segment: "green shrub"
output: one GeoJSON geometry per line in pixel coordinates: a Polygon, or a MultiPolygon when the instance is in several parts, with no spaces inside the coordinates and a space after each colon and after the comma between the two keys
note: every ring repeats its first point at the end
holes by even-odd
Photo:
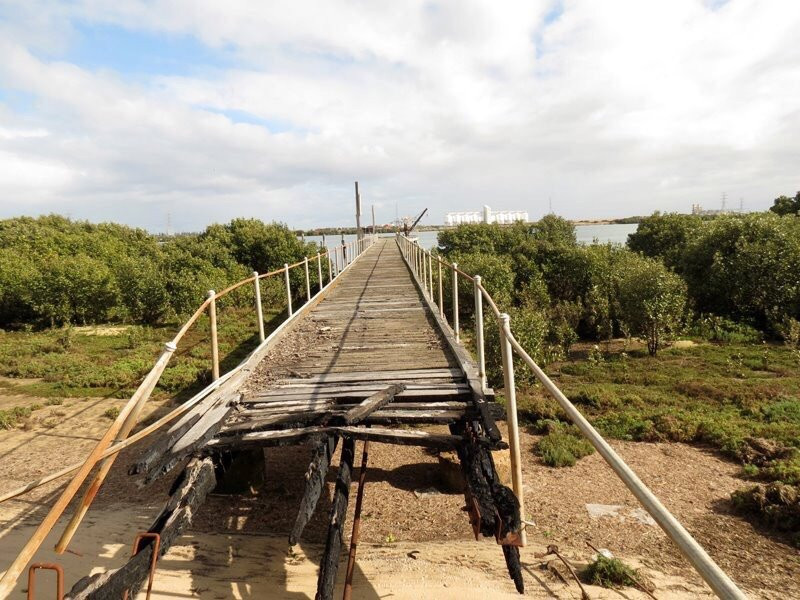
{"type": "Polygon", "coordinates": [[[545,436],[538,441],[535,447],[535,451],[547,466],[554,467],[574,466],[579,459],[594,452],[592,445],[584,438],[580,434],[576,428],[554,421],[547,420],[536,425],[547,432],[545,436]]]}
{"type": "MultiPolygon", "coordinates": [[[[558,348],[554,348],[546,341],[550,325],[547,313],[530,308],[514,308],[509,311],[511,320],[510,325],[515,338],[536,363],[542,367],[561,355],[558,348]]],[[[494,318],[487,315],[485,330],[485,354],[487,378],[491,386],[499,387],[503,385],[502,357],[500,343],[499,328],[494,318]]],[[[515,377],[517,385],[531,385],[537,380],[529,367],[515,354],[515,377]]]]}
{"type": "Polygon", "coordinates": [[[699,315],[692,326],[691,333],[708,341],[731,343],[760,343],[763,339],[763,333],[749,325],[737,322],[727,318],[714,315],[699,315]]]}
{"type": "Polygon", "coordinates": [[[581,578],[587,583],[591,585],[596,585],[608,588],[629,587],[639,587],[639,577],[637,571],[626,565],[621,560],[614,558],[608,558],[599,553],[597,558],[581,572],[581,578]]]}
{"type": "Polygon", "coordinates": [[[653,356],[675,334],[681,329],[686,303],[686,286],[679,276],[671,272],[661,263],[653,259],[642,258],[628,262],[619,284],[620,317],[632,334],[643,337],[646,341],[649,353],[653,356]]]}

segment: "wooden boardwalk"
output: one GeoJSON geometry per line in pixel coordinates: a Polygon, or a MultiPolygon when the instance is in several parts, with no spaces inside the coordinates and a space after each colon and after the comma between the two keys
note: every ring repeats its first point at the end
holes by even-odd
{"type": "MultiPolygon", "coordinates": [[[[167,543],[182,531],[212,488],[221,493],[236,493],[262,477],[265,447],[306,443],[313,449],[302,500],[288,542],[297,544],[325,487],[326,474],[337,448],[341,448],[326,548],[320,566],[317,599],[331,599],[341,547],[356,440],[422,446],[455,451],[461,463],[467,516],[477,536],[495,537],[501,544],[510,575],[522,592],[522,577],[517,546],[522,525],[517,497],[498,478],[491,451],[506,448],[494,421],[504,415],[491,390],[483,388],[474,363],[430,298],[419,288],[394,239],[382,238],[366,250],[275,337],[264,342],[247,363],[171,427],[130,470],[146,483],[165,475],[189,458],[163,515],[153,525],[167,543]],[[303,352],[283,353],[278,361],[272,351],[281,346],[289,348],[300,338],[306,340],[303,352]],[[277,366],[281,375],[260,380],[254,374],[277,366]],[[420,427],[433,424],[448,424],[450,433],[432,432],[420,427]]],[[[149,546],[110,577],[79,582],[72,597],[117,598],[120,591],[138,586],[147,575],[149,546]]],[[[366,467],[366,443],[362,467],[366,467]]],[[[363,494],[363,478],[358,489],[363,494]]]]}
{"type": "MultiPolygon", "coordinates": [[[[237,408],[226,421],[215,443],[230,444],[242,441],[235,434],[332,424],[350,425],[344,417],[368,398],[394,384],[405,388],[395,394],[390,404],[366,416],[361,424],[454,424],[459,421],[480,419],[474,408],[472,391],[458,359],[448,347],[445,335],[438,327],[435,316],[416,286],[393,240],[382,239],[364,254],[341,279],[335,289],[305,317],[307,329],[326,332],[326,339],[306,354],[292,361],[291,368],[298,376],[280,380],[266,390],[252,390],[242,396],[237,408]]],[[[243,440],[255,443],[288,439],[286,434],[250,436],[243,440]]],[[[298,429],[295,433],[300,437],[308,433],[298,429]]]]}

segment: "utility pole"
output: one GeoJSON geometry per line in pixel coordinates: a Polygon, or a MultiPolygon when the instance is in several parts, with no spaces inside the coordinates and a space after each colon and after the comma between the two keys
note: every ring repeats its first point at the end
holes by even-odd
{"type": "Polygon", "coordinates": [[[361,228],[361,201],[358,182],[356,180],[355,185],[356,214],[357,239],[361,240],[363,236],[361,228]]]}
{"type": "Polygon", "coordinates": [[[374,236],[376,232],[375,215],[375,208],[374,204],[371,205],[372,219],[372,233],[374,236]]]}

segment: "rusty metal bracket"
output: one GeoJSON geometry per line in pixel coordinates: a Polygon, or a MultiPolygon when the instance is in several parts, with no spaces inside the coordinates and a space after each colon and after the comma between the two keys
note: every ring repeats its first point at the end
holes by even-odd
{"type": "Polygon", "coordinates": [[[33,600],[35,593],[35,572],[40,569],[53,570],[56,572],[57,580],[57,600],[62,600],[64,593],[64,573],[63,569],[60,565],[53,563],[35,563],[29,567],[27,598],[29,600],[33,600]]]}
{"type": "MultiPolygon", "coordinates": [[[[152,586],[154,578],[161,540],[159,533],[143,532],[137,535],[134,541],[132,555],[133,557],[139,552],[140,544],[143,539],[153,539],[153,552],[149,571],[147,592],[146,593],[146,600],[150,600],[152,586]]],[[[123,600],[128,600],[128,591],[126,590],[123,596],[123,600]]]]}

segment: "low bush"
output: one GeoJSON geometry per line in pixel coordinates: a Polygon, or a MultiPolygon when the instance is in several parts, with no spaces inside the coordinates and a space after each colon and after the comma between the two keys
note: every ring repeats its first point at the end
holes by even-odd
{"type": "Polygon", "coordinates": [[[620,560],[615,558],[611,558],[598,554],[596,559],[583,570],[580,574],[581,579],[586,583],[592,585],[596,585],[608,588],[631,587],[640,587],[639,576],[636,570],[626,565],[620,560]]]}
{"type": "Polygon", "coordinates": [[[552,467],[559,467],[574,466],[578,460],[593,453],[594,449],[589,442],[580,435],[575,428],[553,421],[547,421],[545,426],[547,434],[536,443],[535,451],[546,465],[552,467]]]}

